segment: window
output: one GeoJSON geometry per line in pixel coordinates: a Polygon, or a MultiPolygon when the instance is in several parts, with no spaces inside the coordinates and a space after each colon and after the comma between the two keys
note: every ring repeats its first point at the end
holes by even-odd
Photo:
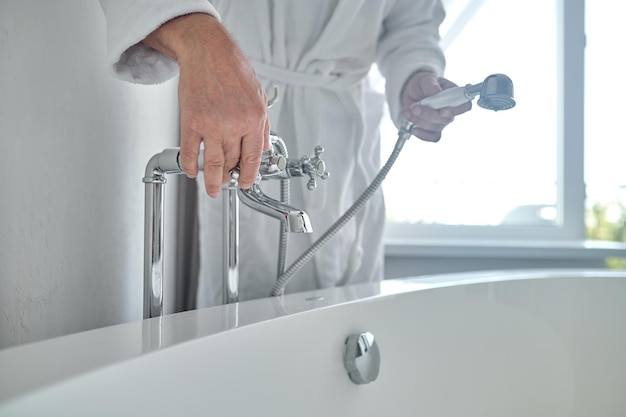
{"type": "Polygon", "coordinates": [[[623,101],[626,96],[626,87],[623,81],[626,68],[619,44],[626,36],[623,20],[626,10],[626,4],[609,0],[593,0],[586,3],[585,23],[587,38],[587,44],[585,56],[585,181],[587,185],[586,215],[588,236],[595,239],[610,240],[626,242],[626,136],[623,121],[623,101]]]}
{"type": "MultiPolygon", "coordinates": [[[[497,0],[447,0],[448,18],[442,29],[442,43],[446,49],[447,65],[446,77],[459,84],[476,84],[492,73],[504,73],[513,80],[517,105],[513,109],[495,113],[474,105],[473,111],[458,117],[445,131],[441,143],[432,144],[414,139],[409,141],[383,185],[387,204],[388,239],[445,238],[537,240],[585,240],[585,202],[583,134],[584,50],[584,0],[528,0],[522,3],[497,0]]],[[[397,135],[396,127],[386,118],[381,128],[383,139],[382,160],[388,157],[397,135]]],[[[595,146],[598,150],[587,155],[588,180],[602,158],[608,145],[599,140],[595,146]]],[[[612,132],[619,132],[618,115],[612,132]]],[[[618,181],[610,172],[606,174],[623,185],[624,176],[618,181]]],[[[605,76],[598,76],[597,84],[606,82],[605,76]]],[[[617,163],[619,157],[616,151],[611,162],[617,163]]]]}

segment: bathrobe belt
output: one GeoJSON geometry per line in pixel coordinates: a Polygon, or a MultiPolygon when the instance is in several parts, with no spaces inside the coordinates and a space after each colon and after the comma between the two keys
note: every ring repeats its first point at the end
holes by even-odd
{"type": "MultiPolygon", "coordinates": [[[[260,77],[289,85],[318,88],[335,91],[344,91],[357,87],[367,74],[368,70],[357,71],[349,73],[335,73],[318,69],[313,73],[299,72],[294,70],[278,67],[265,63],[252,60],[251,62],[260,77]]],[[[318,66],[313,63],[312,67],[318,66]]],[[[319,67],[324,67],[322,63],[319,67]]]]}

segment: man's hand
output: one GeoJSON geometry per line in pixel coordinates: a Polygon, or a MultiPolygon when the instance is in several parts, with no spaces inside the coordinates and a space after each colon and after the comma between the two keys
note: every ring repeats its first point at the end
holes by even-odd
{"type": "Polygon", "coordinates": [[[232,37],[218,20],[208,14],[194,13],[176,18],[164,24],[144,39],[143,43],[176,60],[180,66],[179,96],[181,132],[180,145],[183,170],[189,178],[196,177],[198,172],[197,162],[201,143],[204,143],[204,178],[207,193],[212,197],[218,197],[222,185],[230,180],[229,171],[239,164],[240,168],[239,186],[245,189],[251,187],[257,177],[262,151],[269,149],[269,124],[266,95],[251,65],[232,37]]]}
{"type": "Polygon", "coordinates": [[[466,112],[471,109],[471,102],[465,103],[456,107],[446,107],[439,110],[417,104],[420,100],[433,95],[445,89],[456,86],[455,84],[444,78],[437,78],[434,74],[427,72],[415,72],[407,81],[404,86],[401,96],[402,111],[401,113],[404,118],[414,124],[411,133],[417,137],[425,141],[436,142],[440,140],[442,131],[445,127],[453,121],[455,116],[466,112]]]}

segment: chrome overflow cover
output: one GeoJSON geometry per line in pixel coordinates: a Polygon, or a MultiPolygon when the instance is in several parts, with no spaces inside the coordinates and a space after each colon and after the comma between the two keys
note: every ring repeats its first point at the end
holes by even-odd
{"type": "Polygon", "coordinates": [[[359,385],[373,382],[378,377],[380,365],[380,353],[378,345],[372,333],[367,332],[350,335],[345,341],[344,365],[352,382],[359,385]]]}

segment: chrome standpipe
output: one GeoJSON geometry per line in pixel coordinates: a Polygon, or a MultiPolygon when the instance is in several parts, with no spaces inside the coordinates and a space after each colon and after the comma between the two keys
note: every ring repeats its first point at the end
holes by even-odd
{"type": "Polygon", "coordinates": [[[144,238],[144,283],[143,288],[144,292],[143,315],[144,319],[163,315],[163,213],[164,209],[163,198],[163,186],[166,182],[165,178],[155,177],[147,181],[144,177],[144,182],[146,182],[145,201],[144,238]]]}
{"type": "Polygon", "coordinates": [[[165,174],[182,172],[178,159],[179,150],[175,148],[170,148],[152,157],[148,162],[143,180],[145,184],[144,249],[144,295],[143,314],[144,318],[158,317],[163,315],[163,259],[164,199],[164,186],[166,182],[165,174]]]}
{"type": "Polygon", "coordinates": [[[239,301],[239,200],[237,195],[238,189],[238,172],[234,170],[231,174],[231,181],[227,185],[223,187],[222,200],[222,219],[223,261],[222,304],[231,304],[239,301]]]}
{"type": "MultiPolygon", "coordinates": [[[[163,316],[164,226],[164,186],[167,181],[165,174],[182,174],[183,170],[180,161],[180,148],[168,148],[153,156],[148,162],[143,180],[146,185],[145,190],[144,245],[144,288],[143,315],[144,319],[163,316]]],[[[224,290],[223,299],[224,303],[238,302],[238,218],[237,179],[234,175],[232,181],[224,187],[223,200],[223,215],[225,222],[223,233],[223,246],[226,252],[223,272],[224,290]]],[[[198,162],[198,170],[203,171],[203,156],[201,152],[198,162]]]]}
{"type": "MultiPolygon", "coordinates": [[[[144,319],[163,316],[163,277],[164,265],[163,261],[164,245],[164,186],[167,181],[165,174],[182,174],[183,170],[180,161],[180,148],[169,148],[153,156],[148,163],[143,181],[146,185],[145,192],[144,275],[144,291],[143,314],[144,319]]],[[[239,202],[237,196],[237,182],[238,174],[233,171],[231,182],[223,187],[222,206],[224,223],[222,236],[224,252],[223,275],[223,295],[222,300],[224,304],[234,303],[238,301],[239,293],[238,249],[239,241],[239,202]]],[[[198,162],[198,170],[203,171],[203,157],[201,153],[198,162]]]]}

